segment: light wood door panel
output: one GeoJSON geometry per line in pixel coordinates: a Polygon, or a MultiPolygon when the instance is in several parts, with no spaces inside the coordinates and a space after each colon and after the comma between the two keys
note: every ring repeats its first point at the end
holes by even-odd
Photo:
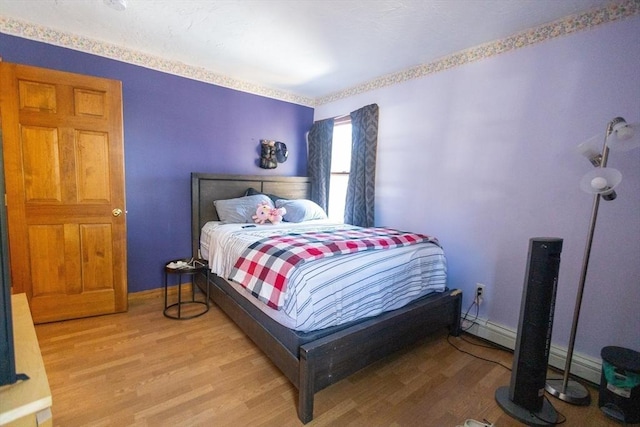
{"type": "Polygon", "coordinates": [[[29,299],[34,321],[38,323],[124,311],[127,307],[126,261],[126,233],[121,83],[117,81],[0,62],[0,115],[2,126],[12,284],[14,293],[25,292],[29,299]]]}

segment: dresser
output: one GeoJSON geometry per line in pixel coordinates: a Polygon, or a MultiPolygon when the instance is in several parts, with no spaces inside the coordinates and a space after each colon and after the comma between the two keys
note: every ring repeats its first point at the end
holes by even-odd
{"type": "Polygon", "coordinates": [[[12,306],[16,367],[16,371],[27,375],[30,379],[7,386],[0,387],[0,426],[17,427],[53,426],[51,407],[52,399],[49,385],[26,295],[22,293],[12,295],[12,306]]]}

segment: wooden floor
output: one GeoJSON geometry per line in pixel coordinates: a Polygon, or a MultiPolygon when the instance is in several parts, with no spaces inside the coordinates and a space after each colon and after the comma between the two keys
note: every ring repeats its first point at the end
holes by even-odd
{"type": "MultiPolygon", "coordinates": [[[[189,320],[171,320],[163,316],[163,296],[158,290],[130,295],[129,313],[38,325],[36,329],[53,396],[54,426],[301,426],[296,414],[297,391],[269,361],[215,305],[203,316],[189,320]]],[[[383,360],[316,394],[314,420],[308,426],[413,426],[456,427],[469,418],[479,420],[486,419],[501,427],[522,425],[503,412],[495,402],[494,393],[498,387],[508,385],[511,373],[503,366],[474,358],[455,349],[448,341],[470,352],[511,366],[511,353],[471,345],[472,337],[448,338],[444,332],[415,347],[383,360]]],[[[589,407],[572,406],[551,397],[552,406],[567,418],[565,426],[619,426],[615,422],[605,417],[593,402],[589,407]]],[[[592,399],[597,402],[597,390],[591,389],[592,399]]]]}

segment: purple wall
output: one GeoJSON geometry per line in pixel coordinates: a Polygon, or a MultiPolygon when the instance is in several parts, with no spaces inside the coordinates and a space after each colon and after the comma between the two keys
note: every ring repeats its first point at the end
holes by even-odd
{"type": "MultiPolygon", "coordinates": [[[[544,236],[564,238],[553,333],[553,343],[566,348],[573,313],[593,198],[579,189],[579,179],[593,167],[574,150],[578,144],[596,134],[603,136],[608,122],[619,115],[631,122],[640,122],[640,15],[557,38],[391,86],[385,87],[316,107],[315,120],[342,115],[373,102],[380,106],[376,200],[376,223],[436,235],[443,244],[449,261],[449,285],[464,290],[464,309],[470,306],[476,281],[486,284],[485,300],[478,313],[484,329],[498,339],[505,326],[509,334],[517,329],[529,238],[544,236]]],[[[601,348],[611,344],[640,349],[640,149],[627,152],[612,152],[608,164],[623,173],[617,201],[601,203],[576,340],[576,351],[598,359],[601,348]]]]}
{"type": "Polygon", "coordinates": [[[0,54],[4,61],[120,80],[123,84],[128,240],[128,284],[130,293],[163,286],[162,266],[167,260],[190,255],[190,172],[251,174],[306,175],[306,151],[305,134],[313,122],[313,109],[179,77],[108,59],[0,33],[0,54]],[[285,142],[290,152],[289,160],[274,170],[264,170],[256,166],[260,139],[275,139],[285,142]]]}

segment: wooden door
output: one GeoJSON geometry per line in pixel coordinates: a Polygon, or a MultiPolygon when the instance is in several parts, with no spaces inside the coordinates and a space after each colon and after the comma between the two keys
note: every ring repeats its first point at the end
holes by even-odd
{"type": "Polygon", "coordinates": [[[126,257],[126,234],[121,82],[116,81],[8,63],[0,63],[0,115],[2,131],[11,274],[14,293],[26,292],[35,322],[39,323],[125,311],[127,307],[126,257]]]}

